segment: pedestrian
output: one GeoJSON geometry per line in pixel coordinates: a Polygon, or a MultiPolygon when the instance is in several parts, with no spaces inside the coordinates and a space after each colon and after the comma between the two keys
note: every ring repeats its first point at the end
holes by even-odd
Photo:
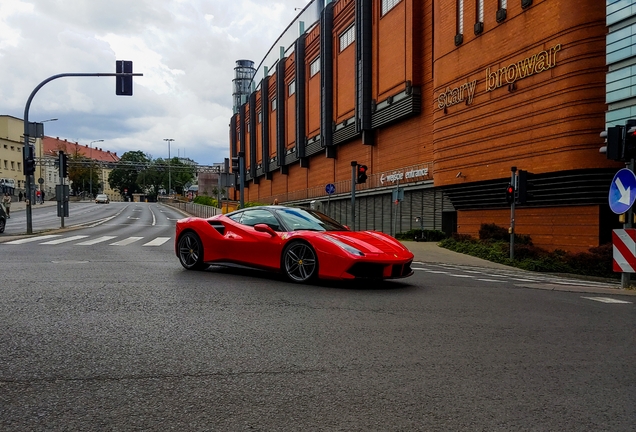
{"type": "Polygon", "coordinates": [[[275,199],[273,203],[273,205],[278,205],[279,204],[278,199],[275,199]]]}
{"type": "Polygon", "coordinates": [[[45,192],[43,191],[41,191],[41,204],[43,204],[45,200],[45,192]]]}
{"type": "Polygon", "coordinates": [[[8,218],[10,218],[11,196],[7,193],[6,192],[2,200],[2,204],[4,205],[6,211],[7,217],[8,218]]]}
{"type": "Polygon", "coordinates": [[[21,191],[20,191],[18,196],[19,198],[19,202],[21,202],[23,195],[21,191]]]}
{"type": "Polygon", "coordinates": [[[36,197],[35,204],[39,203],[41,199],[40,190],[37,190],[36,193],[36,197]]]}

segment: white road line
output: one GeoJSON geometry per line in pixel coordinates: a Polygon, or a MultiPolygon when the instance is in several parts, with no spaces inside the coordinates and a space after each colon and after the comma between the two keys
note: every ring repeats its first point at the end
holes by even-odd
{"type": "Polygon", "coordinates": [[[153,240],[145,244],[142,245],[145,246],[159,246],[163,244],[169,240],[171,238],[169,237],[158,237],[153,240]]]}
{"type": "Polygon", "coordinates": [[[429,271],[428,269],[420,268],[411,268],[414,270],[425,271],[429,271]]]}
{"type": "Polygon", "coordinates": [[[156,218],[154,213],[150,207],[148,208],[150,209],[152,216],[152,226],[155,226],[156,224],[156,218]]]}
{"type": "Polygon", "coordinates": [[[468,275],[451,274],[449,274],[449,276],[461,278],[473,278],[476,276],[468,275]]]}
{"type": "Polygon", "coordinates": [[[115,238],[118,236],[104,236],[94,239],[78,243],[76,244],[79,245],[91,245],[102,242],[110,240],[115,238]]]}
{"type": "Polygon", "coordinates": [[[479,278],[481,279],[476,279],[476,280],[488,282],[498,282],[502,283],[506,281],[500,280],[491,279],[479,278]]]}
{"type": "Polygon", "coordinates": [[[448,274],[448,272],[444,271],[427,270],[426,271],[428,272],[438,274],[448,274]]]}
{"type": "Polygon", "coordinates": [[[621,304],[632,304],[632,302],[620,300],[612,298],[606,297],[581,297],[581,298],[600,302],[604,303],[621,304]]]}
{"type": "Polygon", "coordinates": [[[40,244],[44,245],[55,245],[59,244],[73,241],[88,237],[87,235],[77,235],[75,236],[67,237],[59,239],[53,240],[46,242],[40,244]]]}
{"type": "Polygon", "coordinates": [[[129,237],[129,238],[122,240],[118,242],[112,243],[109,245],[120,246],[124,246],[130,244],[139,240],[143,238],[144,237],[129,237]]]}
{"type": "Polygon", "coordinates": [[[511,278],[512,280],[526,282],[540,282],[539,280],[531,279],[515,278],[511,278]]]}
{"type": "Polygon", "coordinates": [[[43,235],[45,236],[30,237],[12,241],[4,243],[4,244],[9,245],[15,245],[44,240],[57,237],[59,237],[62,235],[43,235]]]}
{"type": "Polygon", "coordinates": [[[132,217],[128,217],[128,219],[138,220],[141,218],[132,217]]]}

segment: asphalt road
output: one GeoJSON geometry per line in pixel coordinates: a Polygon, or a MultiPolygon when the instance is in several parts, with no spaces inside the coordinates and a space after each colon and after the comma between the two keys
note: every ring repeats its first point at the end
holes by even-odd
{"type": "MultiPolygon", "coordinates": [[[[245,270],[212,268],[202,273],[183,270],[173,252],[174,220],[181,217],[175,210],[155,204],[113,203],[93,215],[101,224],[23,243],[1,243],[2,277],[0,287],[0,431],[259,430],[434,431],[585,430],[632,431],[636,422],[636,354],[634,297],[604,296],[523,288],[522,276],[494,269],[463,269],[427,263],[417,265],[413,278],[380,284],[324,283],[299,287],[279,277],[245,270]]],[[[552,282],[532,280],[532,285],[552,282]]]]}

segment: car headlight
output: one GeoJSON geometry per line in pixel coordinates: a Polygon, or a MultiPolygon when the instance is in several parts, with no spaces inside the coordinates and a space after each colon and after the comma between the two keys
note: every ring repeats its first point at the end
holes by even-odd
{"type": "Polygon", "coordinates": [[[364,253],[359,250],[328,235],[325,235],[324,238],[339,246],[341,248],[347,252],[353,255],[362,256],[364,256],[364,253]]]}

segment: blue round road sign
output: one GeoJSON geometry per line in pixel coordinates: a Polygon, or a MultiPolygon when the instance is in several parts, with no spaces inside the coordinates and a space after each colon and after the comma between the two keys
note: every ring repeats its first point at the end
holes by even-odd
{"type": "Polygon", "coordinates": [[[632,206],[636,198],[636,176],[630,169],[625,168],[618,171],[615,175],[610,186],[608,201],[611,209],[615,214],[621,214],[627,212],[632,206]]]}
{"type": "Polygon", "coordinates": [[[331,184],[327,184],[325,188],[327,194],[331,195],[331,194],[335,193],[335,185],[330,183],[331,184]]]}

